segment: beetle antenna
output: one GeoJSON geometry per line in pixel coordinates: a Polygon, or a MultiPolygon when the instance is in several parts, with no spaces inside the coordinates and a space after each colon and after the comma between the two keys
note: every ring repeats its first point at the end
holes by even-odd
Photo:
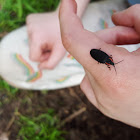
{"type": "Polygon", "coordinates": [[[116,72],[117,75],[117,73],[115,65],[123,61],[125,60],[122,60],[116,63],[114,63],[114,65],[113,65],[116,72]]]}
{"type": "Polygon", "coordinates": [[[115,65],[123,61],[125,60],[122,60],[116,63],[115,64],[115,65]]]}
{"type": "Polygon", "coordinates": [[[113,65],[116,73],[117,74],[116,68],[115,65],[113,65]]]}

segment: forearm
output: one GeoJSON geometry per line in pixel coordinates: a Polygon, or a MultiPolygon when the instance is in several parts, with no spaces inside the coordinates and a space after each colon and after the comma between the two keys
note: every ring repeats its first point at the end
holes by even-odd
{"type": "MultiPolygon", "coordinates": [[[[77,4],[77,15],[81,18],[87,6],[90,1],[91,0],[75,0],[77,4]]],[[[60,5],[57,10],[58,12],[59,10],[60,5]]]]}

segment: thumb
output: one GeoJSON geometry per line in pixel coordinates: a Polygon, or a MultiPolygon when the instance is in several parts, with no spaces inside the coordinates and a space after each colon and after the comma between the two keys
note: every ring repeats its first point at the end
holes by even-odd
{"type": "Polygon", "coordinates": [[[76,35],[74,31],[77,30],[82,30],[83,28],[83,26],[81,22],[79,17],[76,15],[77,11],[77,5],[75,1],[76,0],[62,0],[62,2],[60,8],[59,15],[60,27],[61,31],[62,41],[65,42],[65,39],[66,35],[68,40],[69,36],[69,35],[73,34],[74,36],[74,33],[76,37],[77,33],[76,35]]]}
{"type": "MultiPolygon", "coordinates": [[[[82,23],[81,22],[79,18],[76,14],[76,5],[75,0],[62,0],[62,3],[60,9],[60,16],[59,14],[61,33],[62,41],[64,46],[68,51],[70,54],[74,56],[77,61],[81,64],[96,78],[100,79],[99,77],[105,76],[109,78],[113,76],[110,73],[108,68],[104,65],[99,65],[97,61],[90,56],[90,51],[93,49],[100,49],[108,54],[108,58],[111,54],[112,55],[114,64],[119,61],[125,59],[121,56],[124,56],[125,52],[127,55],[128,51],[124,50],[126,49],[116,47],[113,45],[108,44],[106,43],[102,40],[98,38],[95,34],[83,29],[82,23]]],[[[103,64],[105,64],[106,58],[103,58],[103,64]]],[[[121,64],[116,66],[120,68],[121,64]]]]}

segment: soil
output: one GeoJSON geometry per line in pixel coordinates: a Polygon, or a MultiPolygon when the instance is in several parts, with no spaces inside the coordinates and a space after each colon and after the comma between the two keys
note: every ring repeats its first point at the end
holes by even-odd
{"type": "MultiPolygon", "coordinates": [[[[48,108],[50,108],[54,109],[57,115],[61,120],[62,121],[67,119],[65,118],[68,118],[65,124],[62,128],[62,130],[66,130],[68,132],[65,136],[66,140],[139,140],[140,138],[140,129],[135,128],[124,124],[120,122],[113,120],[105,116],[101,113],[91,104],[90,103],[82,92],[79,86],[58,90],[52,91],[48,91],[50,92],[46,93],[39,91],[30,91],[20,90],[16,98],[13,98],[9,103],[4,105],[3,108],[0,108],[0,131],[2,132],[7,131],[5,130],[9,128],[6,128],[10,121],[16,108],[18,108],[19,112],[24,115],[28,115],[33,116],[46,112],[48,108]],[[81,113],[76,115],[75,112],[77,112],[83,108],[87,109],[81,113]],[[73,119],[68,117],[72,115],[70,114],[74,114],[73,119]]],[[[16,123],[13,123],[9,129],[10,135],[10,140],[16,140],[17,133],[19,128],[17,127],[16,123]]]]}

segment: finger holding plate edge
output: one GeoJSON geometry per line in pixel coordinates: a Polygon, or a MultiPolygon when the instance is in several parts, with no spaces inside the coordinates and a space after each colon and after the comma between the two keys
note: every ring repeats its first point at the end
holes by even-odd
{"type": "MultiPolygon", "coordinates": [[[[81,64],[90,72],[96,77],[102,77],[103,75],[111,77],[112,76],[107,66],[99,65],[97,61],[90,56],[90,53],[91,49],[100,49],[105,52],[109,55],[112,55],[114,60],[114,63],[119,61],[123,59],[125,59],[121,57],[124,56],[124,53],[128,53],[125,49],[116,47],[114,47],[114,45],[107,44],[96,36],[97,35],[86,30],[84,30],[82,24],[80,20],[76,14],[76,9],[75,11],[76,3],[75,4],[74,0],[62,0],[61,8],[60,9],[60,13],[59,17],[60,21],[61,35],[63,44],[67,51],[76,58],[78,62],[81,64]]],[[[121,62],[120,64],[118,67],[122,66],[121,65],[121,62]]],[[[116,74],[115,72],[114,70],[114,74],[116,74]]]]}
{"type": "Polygon", "coordinates": [[[62,50],[63,45],[62,47],[60,46],[59,48],[58,44],[55,44],[54,47],[55,48],[51,50],[49,55],[47,59],[45,59],[40,63],[39,68],[42,69],[54,69],[62,59],[64,56],[66,52],[63,48],[62,50]]]}

